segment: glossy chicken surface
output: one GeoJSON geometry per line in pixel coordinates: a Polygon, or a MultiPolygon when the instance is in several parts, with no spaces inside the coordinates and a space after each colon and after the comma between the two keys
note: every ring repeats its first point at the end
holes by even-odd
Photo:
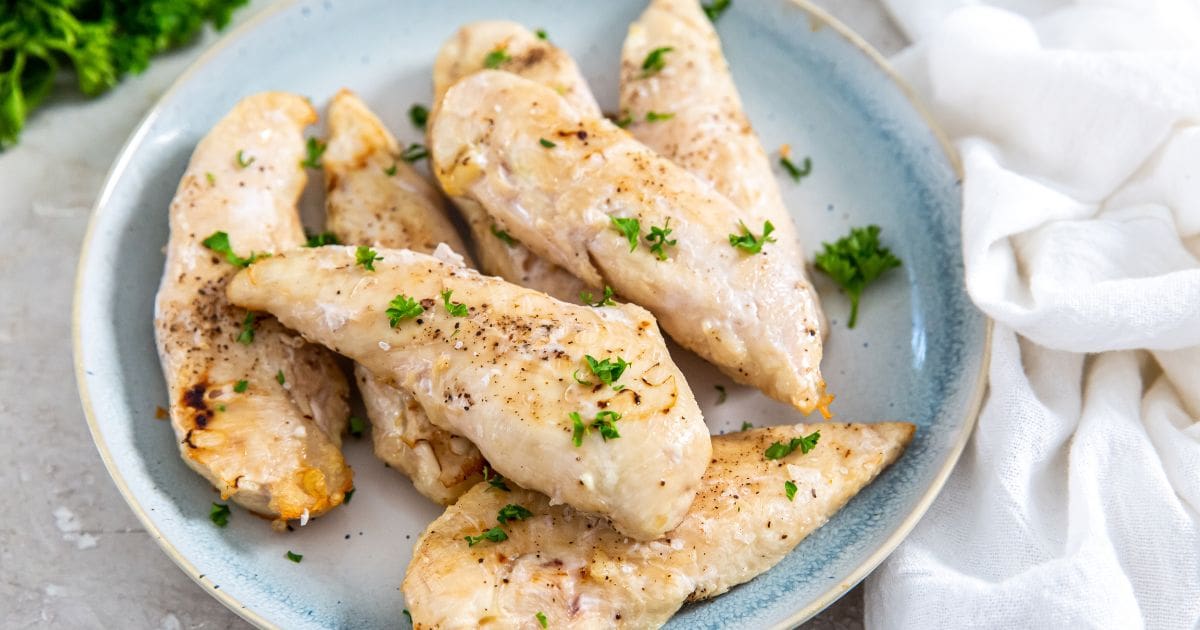
{"type": "Polygon", "coordinates": [[[340,504],[352,484],[352,474],[338,449],[348,414],[348,386],[332,357],[325,349],[312,345],[265,314],[249,319],[246,311],[227,302],[224,287],[239,268],[201,242],[218,232],[226,233],[233,252],[241,257],[287,250],[305,243],[296,204],[305,182],[303,129],[317,117],[302,97],[280,93],[263,93],[243,99],[197,146],[170,208],[170,233],[165,270],[156,300],[155,323],[156,339],[170,398],[170,415],[184,461],[213,484],[225,497],[284,526],[289,519],[307,519],[340,504]]]}
{"type": "Polygon", "coordinates": [[[628,305],[600,308],[572,305],[437,258],[405,250],[379,249],[373,272],[357,264],[353,247],[325,247],[283,254],[256,263],[229,283],[228,295],[235,304],[269,312],[305,336],[355,360],[396,387],[411,392],[435,426],[469,439],[501,475],[583,511],[608,516],[617,529],[637,539],[652,539],[676,526],[692,501],[710,454],[709,435],[691,391],[669,356],[653,317],[641,307],[628,305]],[[628,363],[618,376],[605,382],[585,360],[588,355],[598,362],[628,363]]]}
{"type": "MultiPolygon", "coordinates": [[[[581,116],[553,90],[506,72],[482,71],[457,82],[446,94],[429,133],[433,172],[456,203],[477,203],[537,254],[563,267],[591,285],[611,285],[617,293],[651,310],[674,339],[721,368],[726,374],[806,413],[826,408],[829,401],[819,369],[822,349],[818,306],[804,273],[804,262],[795,250],[767,241],[757,253],[733,246],[730,240],[744,234],[741,224],[755,219],[703,182],[641,144],[605,119],[581,116]],[[673,230],[657,255],[647,238],[653,228],[673,230]],[[639,222],[633,243],[614,224],[615,219],[639,222]]],[[[761,239],[762,226],[747,227],[761,239]]]]}
{"type": "Polygon", "coordinates": [[[479,483],[429,526],[418,542],[402,588],[415,628],[540,628],[536,615],[542,612],[551,628],[653,628],[664,624],[685,602],[713,597],[771,568],[902,454],[915,429],[910,423],[885,423],[870,425],[829,423],[765,428],[713,437],[713,455],[696,499],[680,526],[655,542],[637,542],[625,537],[602,521],[562,506],[552,506],[542,494],[511,486],[510,493],[479,483]],[[780,459],[769,460],[763,455],[772,444],[809,436],[819,431],[817,442],[806,454],[800,447],[780,459]],[[507,538],[468,545],[466,538],[498,526],[507,538]],[[521,506],[531,514],[526,518],[498,523],[507,505],[521,506]],[[789,481],[795,488],[789,499],[789,481]]]}
{"type": "MultiPolygon", "coordinates": [[[[443,198],[417,171],[398,157],[401,151],[396,139],[356,95],[344,89],[333,98],[328,111],[329,140],[322,160],[326,184],[326,224],[342,244],[410,249],[431,254],[441,242],[465,256],[466,249],[447,216],[443,198]]],[[[468,440],[431,425],[423,409],[411,394],[371,375],[368,369],[356,364],[354,373],[372,428],[375,455],[410,478],[418,492],[440,504],[450,504],[482,478],[484,458],[468,440]]]]}
{"type": "MultiPolygon", "coordinates": [[[[600,109],[576,64],[567,53],[516,23],[507,21],[482,21],[465,25],[443,45],[434,63],[435,104],[454,82],[484,68],[489,53],[503,51],[504,60],[495,65],[501,69],[554,88],[577,110],[590,116],[600,116],[600,109]]],[[[600,293],[565,270],[539,257],[509,234],[504,223],[470,200],[461,200],[458,205],[471,229],[482,270],[521,285],[537,289],[564,301],[579,302],[581,292],[600,293]]]]}

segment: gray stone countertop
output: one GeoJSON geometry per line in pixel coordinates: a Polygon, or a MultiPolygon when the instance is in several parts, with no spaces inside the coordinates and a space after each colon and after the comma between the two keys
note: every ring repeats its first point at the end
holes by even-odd
{"type": "MultiPolygon", "coordinates": [[[[152,541],[111,483],[91,438],[76,394],[71,347],[72,292],[79,250],[93,204],[112,160],[139,120],[161,94],[216,36],[209,32],[199,43],[157,59],[145,74],[129,79],[104,97],[88,100],[63,87],[50,104],[33,115],[18,146],[0,154],[0,220],[5,236],[0,259],[0,486],[15,490],[0,514],[0,628],[241,628],[249,626],[192,582],[152,541]]],[[[887,55],[899,50],[905,41],[877,0],[816,0],[887,55]]],[[[817,630],[862,628],[862,594],[858,587],[805,626],[817,630]]],[[[255,0],[235,16],[240,23],[271,2],[255,0]]]]}

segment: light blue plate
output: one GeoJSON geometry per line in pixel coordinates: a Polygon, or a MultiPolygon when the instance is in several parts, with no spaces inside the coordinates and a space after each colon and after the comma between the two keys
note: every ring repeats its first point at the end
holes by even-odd
{"type": "MultiPolygon", "coordinates": [[[[343,85],[358,91],[406,141],[420,140],[404,115],[410,103],[430,103],[431,62],[441,43],[466,21],[506,17],[546,31],[578,59],[603,105],[615,109],[619,51],[627,26],[643,9],[643,0],[573,3],[548,1],[369,2],[292,2],[259,17],[215,46],[165,95],[122,150],[99,200],[81,257],[75,305],[75,352],[81,398],[99,450],[124,497],[170,556],[205,589],[258,626],[292,628],[404,628],[399,588],[416,537],[440,511],[372,456],[367,441],[349,439],[347,455],[357,473],[354,502],[290,534],[274,534],[265,522],[237,508],[227,529],[214,528],[207,515],[215,492],[181,462],[170,426],[153,418],[167,397],[153,343],[152,302],[163,266],[169,202],[196,141],[240,98],[261,90],[294,90],[322,104],[343,85]],[[305,555],[302,565],[284,559],[287,549],[305,555]]],[[[923,116],[872,50],[817,10],[786,0],[739,2],[720,20],[719,31],[749,114],[770,152],[785,142],[814,161],[813,174],[800,184],[780,179],[809,251],[859,225],[875,222],[905,265],[868,291],[856,330],[846,329],[847,301],[818,277],[832,327],[823,364],[840,420],[901,419],[920,425],[916,439],[900,461],[773,570],[713,601],[684,608],[670,625],[682,628],[763,628],[796,624],[810,617],[857,583],[907,534],[941,487],[970,433],[982,393],[988,323],[972,306],[963,288],[959,233],[960,189],[955,163],[923,116]]],[[[728,381],[682,351],[679,357],[714,432],[736,430],[744,420],[759,425],[797,422],[796,413],[748,389],[730,386],[729,402],[717,407],[714,385],[728,381]]]]}

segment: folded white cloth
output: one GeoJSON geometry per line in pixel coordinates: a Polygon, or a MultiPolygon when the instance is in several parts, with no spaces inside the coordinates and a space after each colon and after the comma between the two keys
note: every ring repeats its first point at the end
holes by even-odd
{"type": "Polygon", "coordinates": [[[893,60],[925,100],[960,152],[965,173],[963,231],[967,286],[975,303],[995,321],[988,400],[964,457],[926,517],[866,585],[866,622],[870,628],[1200,628],[1200,3],[1181,0],[1010,0],[985,3],[960,0],[884,0],[915,45],[893,60]]]}

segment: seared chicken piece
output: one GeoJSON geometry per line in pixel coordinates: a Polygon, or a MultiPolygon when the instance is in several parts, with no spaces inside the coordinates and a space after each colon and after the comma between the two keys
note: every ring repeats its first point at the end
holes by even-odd
{"type": "Polygon", "coordinates": [[[767,242],[758,254],[732,245],[734,238],[754,249],[749,240],[762,238],[761,226],[741,227],[755,218],[670,161],[662,158],[605,119],[581,116],[553,90],[506,72],[482,71],[458,81],[444,96],[430,131],[432,166],[444,189],[459,203],[476,203],[536,253],[595,286],[609,284],[621,295],[652,310],[675,340],[712,362],[737,381],[754,386],[806,413],[827,407],[829,401],[819,369],[822,349],[818,308],[796,249],[767,242]],[[662,243],[648,240],[652,228],[672,230],[662,243]],[[616,225],[618,218],[633,228],[628,236],[616,225]]]}
{"type": "MultiPolygon", "coordinates": [[[[401,151],[395,138],[355,94],[343,89],[332,100],[328,113],[329,139],[323,162],[326,184],[327,226],[342,243],[392,248],[406,248],[431,254],[441,242],[465,256],[466,249],[448,218],[442,197],[419,173],[397,157],[401,151]]],[[[364,366],[355,365],[355,375],[371,424],[375,455],[409,477],[420,494],[447,506],[481,479],[485,461],[470,441],[433,426],[412,395],[372,376],[364,366]]]]}
{"type": "Polygon", "coordinates": [[[479,483],[429,526],[417,543],[402,588],[415,628],[539,628],[537,613],[543,613],[550,628],[649,628],[661,626],[686,602],[713,597],[770,569],[902,454],[915,429],[908,423],[831,424],[772,427],[713,437],[712,462],[704,475],[701,490],[680,526],[654,542],[631,541],[604,522],[562,506],[553,506],[542,494],[514,487],[507,493],[479,483]],[[819,431],[819,441],[807,454],[798,449],[778,460],[765,460],[764,453],[775,441],[783,444],[819,431]],[[469,545],[466,540],[498,525],[508,538],[469,545]],[[521,513],[505,506],[518,505],[531,513],[527,518],[506,521],[505,514],[521,513]]]}
{"type": "MultiPolygon", "coordinates": [[[[484,21],[467,24],[443,45],[434,63],[435,106],[450,86],[461,78],[484,68],[485,59],[494,51],[504,51],[505,58],[497,67],[554,88],[578,111],[590,116],[600,116],[600,109],[577,66],[569,55],[546,40],[542,40],[519,24],[506,21],[484,21]]],[[[472,231],[482,270],[515,283],[540,290],[561,300],[575,302],[579,300],[581,292],[600,293],[561,268],[540,258],[509,235],[503,222],[491,217],[477,204],[464,200],[458,205],[472,231]]],[[[438,114],[436,105],[431,119],[438,114]]]]}
{"type": "Polygon", "coordinates": [[[582,511],[608,516],[618,530],[637,539],[653,539],[676,526],[692,501],[710,453],[709,437],[698,406],[683,376],[671,360],[651,314],[633,304],[599,309],[573,305],[433,257],[406,250],[379,249],[373,272],[355,263],[354,248],[325,247],[283,254],[261,261],[231,281],[227,293],[235,304],[268,311],[303,334],[359,362],[392,385],[412,393],[435,426],[470,439],[499,473],[523,486],[543,492],[582,511]],[[590,366],[585,355],[602,365],[590,366]]]}
{"type": "Polygon", "coordinates": [[[185,462],[211,482],[221,494],[252,511],[274,519],[278,528],[291,519],[314,517],[341,503],[353,477],[338,448],[348,415],[348,386],[332,356],[264,315],[252,316],[227,301],[224,288],[237,269],[210,239],[211,249],[201,242],[223,231],[235,256],[247,257],[294,248],[305,242],[296,204],[305,183],[303,128],[317,119],[305,99],[285,93],[263,93],[243,99],[197,146],[170,208],[170,233],[165,270],[156,301],[155,326],[158,349],[169,392],[170,414],[185,462]]]}

